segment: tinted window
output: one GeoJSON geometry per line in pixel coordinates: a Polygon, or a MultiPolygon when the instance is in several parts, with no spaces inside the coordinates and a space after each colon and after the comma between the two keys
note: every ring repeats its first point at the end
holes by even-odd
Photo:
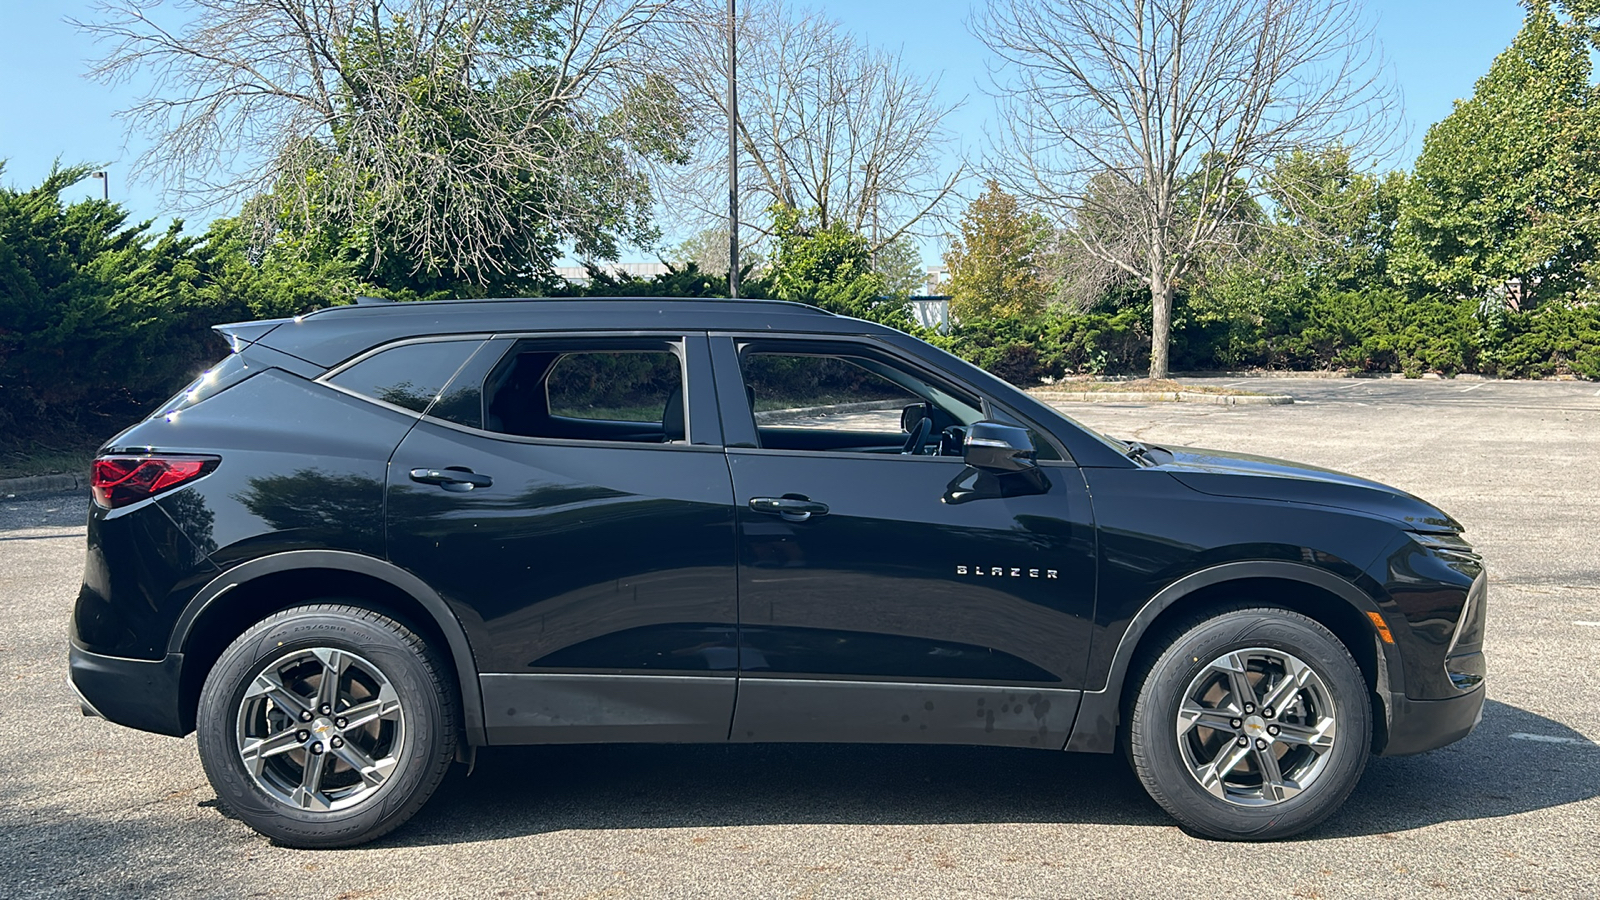
{"type": "Polygon", "coordinates": [[[632,347],[608,340],[603,347],[539,340],[522,343],[497,366],[485,382],[485,429],[507,434],[530,437],[649,443],[680,441],[686,438],[681,358],[661,340],[646,340],[632,347]]]}
{"type": "Polygon", "coordinates": [[[753,350],[743,356],[745,380],[762,448],[772,449],[886,453],[903,451],[913,437],[906,427],[920,430],[914,453],[947,454],[958,451],[962,427],[981,418],[981,410],[914,374],[872,358],[753,350]],[[926,433],[919,429],[923,419],[928,419],[926,433]]]}
{"type": "Polygon", "coordinates": [[[635,422],[661,422],[667,402],[681,388],[681,372],[677,357],[669,351],[640,352],[590,352],[566,354],[557,359],[547,380],[547,393],[551,415],[574,418],[635,422]]]}
{"type": "Polygon", "coordinates": [[[479,340],[456,340],[404,344],[381,351],[334,376],[330,382],[352,391],[417,412],[423,412],[480,344],[479,340]]]}
{"type": "Polygon", "coordinates": [[[248,363],[243,354],[234,353],[205,372],[182,391],[173,397],[153,415],[159,416],[179,412],[192,406],[266,367],[248,363]]]}
{"type": "MultiPolygon", "coordinates": [[[[881,401],[887,409],[919,401],[918,397],[902,387],[845,359],[835,357],[753,353],[745,358],[745,376],[759,421],[764,413],[804,409],[823,413],[838,410],[842,407],[881,401]]],[[[899,421],[897,412],[892,418],[896,425],[899,421]]]]}

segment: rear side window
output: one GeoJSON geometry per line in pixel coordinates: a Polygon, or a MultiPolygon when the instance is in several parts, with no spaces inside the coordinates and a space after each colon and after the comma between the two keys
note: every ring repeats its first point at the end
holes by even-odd
{"type": "Polygon", "coordinates": [[[432,341],[404,344],[382,350],[333,376],[328,381],[347,390],[420,413],[425,411],[455,374],[481,344],[481,339],[432,341]]]}
{"type": "Polygon", "coordinates": [[[670,398],[681,390],[680,364],[675,354],[663,351],[620,352],[603,351],[565,354],[555,361],[547,381],[548,410],[552,416],[592,420],[660,423],[670,398]]]}
{"type": "Polygon", "coordinates": [[[672,443],[686,441],[683,362],[677,342],[650,338],[579,338],[569,341],[535,339],[521,342],[501,360],[485,381],[482,406],[485,430],[522,437],[636,443],[672,443]]]}

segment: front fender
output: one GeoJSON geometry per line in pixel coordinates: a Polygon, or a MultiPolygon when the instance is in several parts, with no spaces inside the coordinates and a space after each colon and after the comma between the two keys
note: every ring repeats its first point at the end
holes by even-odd
{"type": "MultiPolygon", "coordinates": [[[[1099,688],[1085,691],[1078,716],[1065,749],[1080,752],[1113,752],[1120,722],[1122,689],[1130,666],[1140,644],[1158,617],[1177,603],[1203,589],[1228,582],[1259,579],[1271,579],[1295,582],[1323,590],[1349,603],[1365,620],[1369,613],[1379,613],[1378,603],[1357,586],[1333,573],[1312,566],[1280,560],[1253,560],[1222,563],[1188,574],[1161,589],[1140,608],[1121,635],[1099,688]]],[[[1397,653],[1386,653],[1383,644],[1376,640],[1376,630],[1370,626],[1378,661],[1380,696],[1386,690],[1403,691],[1403,670],[1397,653]]]]}

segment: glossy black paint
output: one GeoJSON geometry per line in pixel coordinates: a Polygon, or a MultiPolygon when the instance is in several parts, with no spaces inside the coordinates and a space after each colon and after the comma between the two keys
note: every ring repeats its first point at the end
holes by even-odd
{"type": "MultiPolygon", "coordinates": [[[[252,589],[304,571],[297,588],[382,586],[383,601],[443,640],[460,680],[471,744],[592,740],[848,740],[966,742],[1108,751],[1114,748],[1123,681],[1142,644],[1168,613],[1236,597],[1314,607],[1331,617],[1369,671],[1387,752],[1418,752],[1469,731],[1482,705],[1484,572],[1451,518],[1421,500],[1372,482],[1274,460],[1163,447],[1132,454],[983,372],[896,331],[794,305],[758,301],[456,301],[339,308],[293,320],[228,326],[249,376],[169,416],[157,416],[112,439],[106,451],[208,452],[223,457],[218,470],[178,490],[118,511],[92,510],[84,585],[73,618],[72,677],[90,704],[117,722],[170,734],[188,730],[196,687],[235,618],[314,598],[252,589]],[[743,384],[734,335],[841,344],[918,369],[978,398],[1010,443],[1031,440],[1049,462],[1008,451],[1007,472],[954,457],[763,449],[743,384]],[[668,444],[511,437],[486,433],[484,381],[509,348],[538,335],[571,343],[633,335],[673,346],[683,362],[687,432],[668,444]],[[338,384],[338,368],[391,341],[462,336],[477,348],[439,396],[359,396],[382,388],[338,384]],[[1368,614],[1383,620],[1393,642],[1382,641],[1368,614]],[[412,470],[470,475],[412,479],[412,470]]],[[[897,445],[902,436],[861,433],[826,440],[897,445]]]]}
{"type": "Polygon", "coordinates": [[[1049,492],[957,506],[944,502],[947,485],[967,469],[961,459],[747,450],[728,452],[736,498],[799,496],[827,504],[830,512],[798,523],[740,508],[739,575],[742,672],[747,677],[873,677],[912,682],[947,679],[970,683],[1080,686],[1094,607],[1094,538],[1087,492],[1076,467],[1049,469],[1049,492]]]}

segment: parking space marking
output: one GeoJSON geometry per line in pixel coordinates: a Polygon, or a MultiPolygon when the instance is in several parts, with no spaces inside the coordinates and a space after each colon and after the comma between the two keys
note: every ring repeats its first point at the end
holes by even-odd
{"type": "Polygon", "coordinates": [[[1573,738],[1517,732],[1510,735],[1512,739],[1542,743],[1573,746],[1585,749],[1600,749],[1600,744],[1584,738],[1573,738]]]}
{"type": "Polygon", "coordinates": [[[1483,382],[1466,388],[1459,391],[1459,392],[1464,393],[1474,391],[1486,386],[1487,382],[1483,382]]]}
{"type": "Polygon", "coordinates": [[[1600,627],[1600,621],[1592,621],[1579,620],[1572,623],[1576,625],[1588,627],[1600,627]]]}

